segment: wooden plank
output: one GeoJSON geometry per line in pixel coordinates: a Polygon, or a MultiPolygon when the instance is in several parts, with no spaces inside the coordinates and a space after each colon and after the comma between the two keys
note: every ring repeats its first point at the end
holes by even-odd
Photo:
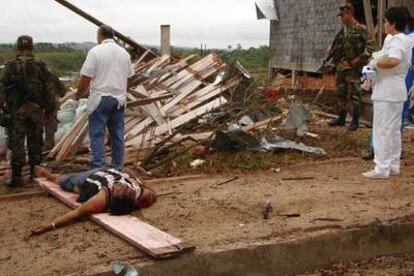
{"type": "Polygon", "coordinates": [[[190,110],[208,100],[224,92],[238,84],[240,81],[239,79],[235,79],[221,86],[215,87],[217,88],[205,94],[200,93],[196,92],[197,94],[198,95],[193,94],[191,98],[193,99],[188,99],[189,103],[184,106],[185,107],[175,106],[170,112],[170,116],[175,117],[176,117],[190,109],[190,110]],[[196,99],[195,96],[199,96],[196,99]]]}
{"type": "Polygon", "coordinates": [[[377,35],[378,35],[377,39],[377,43],[380,50],[382,47],[383,40],[384,26],[384,22],[385,4],[385,0],[378,0],[378,4],[377,8],[378,14],[378,31],[377,35]]]}
{"type": "Polygon", "coordinates": [[[139,60],[135,61],[135,65],[136,63],[137,65],[143,61],[145,57],[149,54],[150,50],[151,49],[147,49],[138,59],[139,60]]]}
{"type": "MultiPolygon", "coordinates": [[[[174,116],[178,116],[183,113],[187,112],[188,110],[181,107],[176,107],[177,104],[182,101],[188,96],[190,96],[188,101],[192,101],[209,93],[215,89],[216,93],[218,88],[214,84],[210,84],[191,95],[192,90],[182,91],[179,95],[175,97],[165,105],[161,107],[161,110],[166,113],[174,112],[174,116]],[[197,94],[198,97],[194,96],[197,94]]],[[[131,139],[140,133],[149,126],[153,123],[153,118],[148,117],[135,127],[127,136],[127,140],[131,139]]],[[[215,95],[217,95],[224,91],[221,91],[215,95]]]]}
{"type": "MultiPolygon", "coordinates": [[[[151,104],[140,106],[141,110],[143,111],[150,117],[159,124],[162,124],[166,122],[161,113],[158,107],[155,103],[151,103],[151,104]]],[[[145,88],[141,85],[136,88],[135,91],[141,91],[139,92],[147,97],[149,97],[149,95],[145,88]]]]}
{"type": "Polygon", "coordinates": [[[371,4],[371,0],[363,0],[364,10],[365,17],[367,25],[368,32],[369,32],[372,38],[375,38],[375,29],[374,24],[372,11],[371,4]]]}
{"type": "MultiPolygon", "coordinates": [[[[202,106],[183,115],[171,121],[170,124],[167,123],[160,126],[155,129],[154,134],[155,136],[163,134],[167,132],[171,128],[176,128],[188,122],[197,117],[205,114],[227,103],[227,101],[224,97],[220,97],[207,104],[202,106]]],[[[128,141],[126,145],[135,145],[143,140],[142,134],[128,141]]]]}
{"type": "Polygon", "coordinates": [[[60,142],[62,142],[61,147],[55,154],[53,149],[50,154],[54,153],[53,156],[56,154],[56,158],[60,159],[64,159],[66,157],[65,155],[68,151],[72,151],[73,147],[74,149],[74,144],[78,142],[76,138],[80,138],[80,135],[84,133],[87,129],[88,128],[84,126],[87,126],[88,120],[88,114],[86,111],[78,120],[74,125],[62,139],[60,142]]]}
{"type": "Polygon", "coordinates": [[[260,121],[242,128],[243,131],[247,132],[258,129],[266,127],[270,124],[283,118],[283,116],[281,115],[277,115],[277,116],[260,121]]]}
{"type": "Polygon", "coordinates": [[[213,62],[214,62],[214,58],[213,54],[211,54],[206,57],[195,63],[185,69],[181,71],[176,75],[164,81],[162,84],[166,86],[170,86],[172,87],[177,85],[177,82],[181,82],[186,79],[192,75],[190,72],[198,71],[205,67],[205,64],[209,64],[213,62]]]}
{"type": "Polygon", "coordinates": [[[60,100],[59,98],[59,102],[58,105],[60,106],[66,102],[66,101],[70,99],[74,99],[76,95],[76,90],[73,90],[71,87],[71,90],[64,95],[60,100]]]}
{"type": "Polygon", "coordinates": [[[51,158],[58,154],[62,149],[62,148],[67,147],[69,142],[67,141],[72,141],[72,140],[76,134],[80,131],[82,127],[86,122],[88,118],[88,116],[87,112],[84,113],[72,127],[61,139],[54,147],[50,152],[48,155],[48,158],[51,158]]]}
{"type": "Polygon", "coordinates": [[[154,97],[149,97],[145,99],[141,99],[128,103],[128,107],[130,108],[145,105],[147,105],[158,101],[167,99],[172,97],[171,93],[166,95],[154,97]]]}
{"type": "MultiPolygon", "coordinates": [[[[138,219],[137,217],[129,215],[125,216],[112,216],[106,213],[89,216],[93,221],[112,233],[123,239],[151,256],[158,259],[168,258],[188,251],[194,249],[194,247],[185,245],[181,240],[167,233],[162,231],[157,228],[138,219]]],[[[79,206],[76,200],[78,196],[77,194],[67,192],[62,190],[57,184],[39,177],[38,181],[39,185],[65,204],[72,208],[79,206]]]]}
{"type": "Polygon", "coordinates": [[[88,132],[88,124],[87,120],[85,124],[84,124],[79,132],[71,142],[65,150],[61,150],[56,157],[57,160],[62,160],[74,155],[76,152],[79,146],[84,140],[88,132]]]}

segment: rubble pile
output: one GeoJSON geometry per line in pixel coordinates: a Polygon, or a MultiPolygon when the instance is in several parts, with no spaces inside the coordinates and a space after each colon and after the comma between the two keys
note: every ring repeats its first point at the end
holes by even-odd
{"type": "MultiPolygon", "coordinates": [[[[147,62],[142,62],[142,58],[133,63],[136,71],[135,86],[129,90],[127,97],[127,107],[125,115],[125,139],[128,152],[141,149],[153,147],[175,132],[177,129],[195,119],[219,109],[228,103],[232,94],[245,76],[245,72],[241,71],[230,76],[225,75],[226,64],[217,54],[213,53],[190,65],[189,61],[193,56],[188,57],[181,60],[175,60],[168,56],[157,57],[147,62]]],[[[77,119],[49,153],[47,157],[63,160],[75,155],[78,151],[79,147],[87,137],[88,124],[87,119],[88,113],[84,109],[81,115],[77,114],[77,119]]],[[[68,106],[72,106],[73,98],[76,93],[72,90],[61,101],[63,110],[68,106]]],[[[206,136],[198,135],[200,139],[206,136]]],[[[66,126],[69,124],[65,121],[66,126]]]]}

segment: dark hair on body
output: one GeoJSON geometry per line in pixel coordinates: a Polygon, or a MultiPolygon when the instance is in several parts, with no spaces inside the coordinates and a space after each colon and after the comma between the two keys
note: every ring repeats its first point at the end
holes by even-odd
{"type": "Polygon", "coordinates": [[[401,7],[390,7],[385,13],[385,17],[387,20],[391,25],[395,25],[396,30],[400,32],[404,32],[407,25],[409,19],[407,16],[407,12],[401,7]]]}
{"type": "Polygon", "coordinates": [[[125,196],[115,196],[117,197],[113,197],[110,203],[109,207],[109,211],[111,215],[115,215],[118,216],[130,214],[131,212],[135,211],[134,205],[134,201],[129,197],[125,196]]]}

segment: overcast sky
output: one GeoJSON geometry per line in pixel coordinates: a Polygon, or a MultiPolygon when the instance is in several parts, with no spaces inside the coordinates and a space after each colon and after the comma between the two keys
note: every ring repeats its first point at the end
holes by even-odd
{"type": "MultiPolygon", "coordinates": [[[[113,0],[68,0],[72,3],[128,36],[143,44],[159,44],[159,29],[161,24],[170,24],[172,28],[171,41],[173,45],[182,46],[198,47],[202,43],[206,43],[208,48],[220,47],[224,48],[231,44],[234,48],[239,42],[244,48],[252,46],[268,45],[269,35],[269,22],[265,20],[257,21],[254,0],[113,0]]],[[[53,0],[0,0],[0,43],[13,42],[19,34],[31,34],[37,42],[73,42],[94,41],[96,28],[92,24],[70,11],[53,0]]]]}

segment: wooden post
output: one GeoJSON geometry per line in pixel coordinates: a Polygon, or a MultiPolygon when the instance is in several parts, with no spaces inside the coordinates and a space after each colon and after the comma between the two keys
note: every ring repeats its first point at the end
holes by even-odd
{"type": "Polygon", "coordinates": [[[374,24],[371,5],[371,0],[363,0],[364,7],[364,11],[367,27],[368,31],[373,39],[375,36],[374,24]]]}
{"type": "Polygon", "coordinates": [[[298,75],[298,71],[294,70],[292,70],[292,77],[291,81],[292,89],[296,89],[297,87],[298,75]]]}
{"type": "Polygon", "coordinates": [[[377,39],[379,48],[382,48],[384,27],[384,22],[385,4],[385,0],[378,0],[378,23],[377,21],[378,29],[378,35],[377,39]]]}
{"type": "Polygon", "coordinates": [[[161,25],[161,55],[166,55],[170,56],[171,55],[170,36],[170,25],[161,25]]]}

